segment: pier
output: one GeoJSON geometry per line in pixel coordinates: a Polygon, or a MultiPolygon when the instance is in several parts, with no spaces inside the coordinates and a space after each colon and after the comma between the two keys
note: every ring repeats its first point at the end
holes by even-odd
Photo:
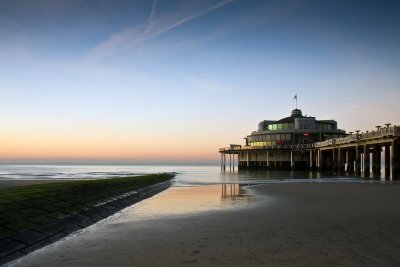
{"type": "Polygon", "coordinates": [[[230,147],[222,148],[219,151],[221,155],[221,170],[234,170],[236,165],[239,170],[254,170],[271,169],[294,170],[308,170],[329,171],[340,174],[348,173],[366,177],[380,177],[382,172],[383,166],[386,179],[400,179],[399,164],[400,166],[400,126],[392,126],[387,123],[384,127],[376,126],[375,130],[363,132],[358,131],[349,133],[345,136],[339,137],[335,137],[322,141],[309,144],[278,144],[267,146],[251,145],[230,145],[230,147]]]}

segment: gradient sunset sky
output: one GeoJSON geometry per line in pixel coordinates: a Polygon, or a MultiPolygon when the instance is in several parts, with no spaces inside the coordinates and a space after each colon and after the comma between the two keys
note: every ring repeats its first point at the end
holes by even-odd
{"type": "Polygon", "coordinates": [[[295,105],[293,98],[297,93],[299,107],[305,114],[321,119],[336,119],[339,127],[347,131],[368,130],[385,123],[400,124],[400,1],[335,1],[181,0],[129,1],[93,0],[1,0],[0,8],[0,162],[20,161],[131,162],[207,162],[219,160],[218,149],[233,143],[243,144],[243,138],[257,128],[257,124],[264,119],[278,119],[288,116],[295,105]]]}

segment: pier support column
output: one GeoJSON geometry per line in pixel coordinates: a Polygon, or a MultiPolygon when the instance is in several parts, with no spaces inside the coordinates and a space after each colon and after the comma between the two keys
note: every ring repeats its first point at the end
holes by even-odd
{"type": "Polygon", "coordinates": [[[322,150],[320,152],[320,169],[321,171],[325,171],[327,169],[329,158],[326,154],[326,151],[322,150]]]}
{"type": "Polygon", "coordinates": [[[348,148],[346,151],[346,172],[351,173],[355,172],[354,171],[354,166],[353,164],[354,162],[353,153],[354,155],[353,150],[352,148],[348,148]]]}
{"type": "Polygon", "coordinates": [[[392,141],[391,144],[391,167],[392,179],[394,180],[398,180],[400,179],[399,170],[399,141],[392,141]]]}
{"type": "Polygon", "coordinates": [[[311,149],[309,152],[309,168],[311,172],[313,168],[313,152],[311,149]]]}
{"type": "Polygon", "coordinates": [[[292,150],[290,155],[291,157],[291,169],[295,168],[294,167],[294,161],[293,156],[293,152],[292,150]]]}
{"type": "Polygon", "coordinates": [[[356,153],[355,157],[356,155],[355,164],[355,171],[357,176],[360,176],[361,174],[361,153],[358,145],[356,145],[356,153]]]}
{"type": "Polygon", "coordinates": [[[335,152],[335,148],[333,148],[332,151],[332,168],[334,173],[336,173],[338,170],[338,165],[337,156],[335,152]]]}
{"type": "Polygon", "coordinates": [[[318,166],[317,166],[319,171],[321,172],[322,170],[322,163],[323,165],[322,160],[322,152],[319,148],[318,151],[318,166]]]}
{"type": "Polygon", "coordinates": [[[270,166],[269,155],[269,151],[267,151],[267,168],[271,167],[270,166]]]}
{"type": "Polygon", "coordinates": [[[375,145],[373,148],[372,168],[374,178],[375,177],[380,177],[381,169],[381,146],[379,145],[375,145]]]}
{"type": "Polygon", "coordinates": [[[369,177],[370,173],[370,155],[369,146],[365,144],[364,147],[364,176],[365,178],[369,177]]]}
{"type": "Polygon", "coordinates": [[[343,148],[342,150],[339,146],[338,151],[338,171],[339,173],[343,173],[345,169],[345,158],[343,154],[343,148]]]}
{"type": "Polygon", "coordinates": [[[386,179],[390,179],[391,175],[390,170],[390,146],[389,144],[385,144],[384,161],[385,159],[385,177],[386,179]]]}
{"type": "Polygon", "coordinates": [[[354,153],[353,148],[348,148],[346,152],[346,169],[347,173],[354,173],[354,153]]]}
{"type": "Polygon", "coordinates": [[[234,172],[235,169],[235,154],[232,154],[232,168],[234,172]]]}

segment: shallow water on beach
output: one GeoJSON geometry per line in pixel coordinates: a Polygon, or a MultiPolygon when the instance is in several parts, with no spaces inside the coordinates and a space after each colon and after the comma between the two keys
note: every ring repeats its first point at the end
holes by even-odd
{"type": "Polygon", "coordinates": [[[259,200],[256,196],[250,193],[248,189],[244,189],[245,185],[286,183],[352,183],[379,182],[379,180],[369,180],[358,177],[324,175],[317,172],[297,171],[246,171],[230,170],[222,171],[219,165],[46,165],[32,164],[30,165],[0,165],[0,184],[6,184],[6,180],[27,180],[31,182],[35,180],[96,179],[118,176],[132,176],[152,173],[175,172],[176,176],[173,181],[171,188],[151,198],[141,202],[115,215],[112,220],[119,216],[125,220],[143,220],[163,216],[186,214],[225,209],[243,207],[259,200]]]}
{"type": "Polygon", "coordinates": [[[378,182],[373,180],[366,180],[359,177],[334,176],[324,175],[316,172],[296,171],[246,171],[230,170],[222,171],[219,165],[45,165],[41,164],[19,165],[10,165],[2,164],[0,168],[0,186],[6,184],[8,180],[27,180],[31,182],[38,180],[91,179],[99,179],[118,176],[132,176],[152,173],[175,172],[176,176],[171,188],[147,200],[141,202],[116,215],[128,220],[143,220],[155,217],[184,214],[241,207],[257,201],[257,197],[249,193],[248,189],[243,188],[247,185],[281,183],[311,183],[378,182]]]}
{"type": "Polygon", "coordinates": [[[235,208],[240,208],[259,201],[261,198],[251,194],[249,190],[237,184],[221,184],[217,185],[189,186],[179,187],[181,186],[174,186],[152,197],[125,209],[109,219],[109,221],[121,223],[142,220],[156,219],[167,216],[175,216],[193,214],[206,211],[225,210],[235,208]]]}

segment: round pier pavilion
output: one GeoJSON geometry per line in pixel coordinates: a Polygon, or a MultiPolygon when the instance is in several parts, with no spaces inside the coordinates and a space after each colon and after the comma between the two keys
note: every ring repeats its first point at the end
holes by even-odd
{"type": "MultiPolygon", "coordinates": [[[[260,122],[258,126],[258,130],[245,137],[245,146],[237,145],[230,145],[230,147],[220,149],[221,157],[221,161],[225,167],[225,154],[229,154],[231,158],[237,156],[237,164],[239,169],[306,169],[312,167],[313,163],[313,155],[309,154],[314,152],[310,149],[314,143],[338,137],[346,136],[345,131],[337,128],[337,122],[334,120],[316,120],[316,118],[311,116],[303,116],[302,111],[297,108],[291,111],[291,116],[276,120],[265,120],[260,122]]],[[[230,159],[230,164],[232,168],[232,159],[230,159]]]]}
{"type": "Polygon", "coordinates": [[[302,111],[298,109],[294,109],[291,113],[291,116],[283,118],[279,120],[265,120],[259,123],[258,130],[253,132],[245,138],[246,140],[246,146],[257,147],[267,147],[285,145],[310,144],[317,142],[322,141],[336,137],[341,137],[346,135],[344,130],[337,129],[337,122],[333,120],[318,120],[314,117],[306,116],[302,116],[302,111]]]}
{"type": "Polygon", "coordinates": [[[303,116],[302,111],[296,108],[291,112],[291,116],[277,120],[265,120],[259,123],[258,130],[245,137],[245,146],[232,144],[228,147],[219,149],[221,156],[221,167],[224,171],[226,167],[226,155],[229,155],[229,169],[235,169],[235,158],[236,156],[238,169],[274,169],[291,170],[295,169],[302,170],[330,170],[336,173],[353,173],[367,177],[379,177],[383,166],[386,179],[400,179],[400,127],[386,122],[383,126],[375,126],[376,130],[362,132],[358,130],[347,133],[337,128],[337,122],[333,120],[318,120],[314,117],[308,116],[303,116]]]}

